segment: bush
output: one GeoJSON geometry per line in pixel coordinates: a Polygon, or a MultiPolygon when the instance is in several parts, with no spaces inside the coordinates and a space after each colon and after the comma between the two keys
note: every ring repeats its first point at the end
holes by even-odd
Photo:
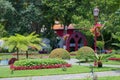
{"type": "Polygon", "coordinates": [[[11,58],[8,63],[9,65],[14,64],[15,60],[16,61],[18,60],[15,58],[11,58]]]}
{"type": "Polygon", "coordinates": [[[54,49],[50,54],[49,57],[51,58],[55,58],[66,59],[70,59],[70,55],[68,51],[64,49],[60,48],[56,48],[58,49],[54,49]]]}
{"type": "Polygon", "coordinates": [[[78,54],[77,51],[72,51],[74,52],[70,52],[71,57],[72,56],[76,56],[78,54]]]}
{"type": "Polygon", "coordinates": [[[76,57],[78,59],[85,59],[85,61],[88,61],[89,58],[91,58],[91,56],[94,56],[94,50],[91,48],[87,46],[83,46],[85,47],[81,47],[78,51],[78,53],[76,57]]]}
{"type": "Polygon", "coordinates": [[[102,41],[97,41],[96,44],[97,46],[100,50],[103,49],[104,45],[104,42],[102,41]]]}
{"type": "Polygon", "coordinates": [[[30,66],[43,65],[52,65],[59,64],[63,64],[68,63],[63,60],[55,59],[26,59],[24,60],[20,60],[15,62],[14,65],[17,66],[30,66]]]}

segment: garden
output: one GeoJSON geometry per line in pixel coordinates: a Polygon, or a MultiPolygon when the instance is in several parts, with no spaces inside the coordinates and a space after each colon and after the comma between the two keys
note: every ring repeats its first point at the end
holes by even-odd
{"type": "MultiPolygon", "coordinates": [[[[60,75],[71,74],[76,74],[89,73],[109,71],[120,71],[120,27],[120,0],[98,0],[94,1],[80,0],[51,0],[52,1],[46,0],[0,0],[0,78],[6,78],[36,76],[60,75]]],[[[117,80],[120,76],[106,76],[98,79],[102,80],[109,79],[117,80]]],[[[75,80],[81,80],[76,78],[75,80]]],[[[89,80],[87,77],[85,80],[89,80]]]]}

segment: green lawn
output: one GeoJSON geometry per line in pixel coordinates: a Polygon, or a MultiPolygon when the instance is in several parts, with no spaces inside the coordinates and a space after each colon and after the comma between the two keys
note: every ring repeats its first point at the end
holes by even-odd
{"type": "MultiPolygon", "coordinates": [[[[13,53],[8,54],[2,53],[0,53],[0,59],[10,59],[14,57],[15,58],[17,58],[17,55],[13,55],[13,53]]],[[[43,58],[49,55],[50,54],[41,54],[35,53],[31,53],[32,55],[27,56],[30,58],[43,58]]],[[[25,52],[24,55],[20,55],[22,54],[24,53],[20,53],[19,54],[19,59],[26,59],[26,57],[25,52]]]]}
{"type": "Polygon", "coordinates": [[[103,62],[103,64],[107,64],[114,65],[120,65],[120,61],[114,61],[110,60],[106,62],[103,62]]]}
{"type": "MultiPolygon", "coordinates": [[[[13,75],[12,73],[11,75],[11,69],[10,71],[9,67],[2,67],[4,66],[0,67],[0,78],[11,77],[16,77],[31,76],[39,76],[52,75],[67,74],[72,74],[83,73],[90,72],[90,68],[88,67],[75,65],[75,66],[70,67],[72,68],[67,68],[67,71],[62,71],[62,69],[61,68],[53,69],[46,69],[32,70],[24,70],[14,71],[13,75]]],[[[105,71],[116,70],[120,70],[120,68],[112,68],[104,67],[102,68],[94,68],[94,71],[97,72],[105,71]]]]}
{"type": "MultiPolygon", "coordinates": [[[[120,80],[120,76],[108,76],[106,77],[98,77],[98,80],[120,80]]],[[[89,78],[85,78],[87,79],[69,79],[72,80],[93,80],[89,78]]],[[[69,80],[68,78],[67,80],[69,80]]]]}
{"type": "Polygon", "coordinates": [[[113,56],[117,58],[120,58],[120,54],[114,54],[113,56]]]}

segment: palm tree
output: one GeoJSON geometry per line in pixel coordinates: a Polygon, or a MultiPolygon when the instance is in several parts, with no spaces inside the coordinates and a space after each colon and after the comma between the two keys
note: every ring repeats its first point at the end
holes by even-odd
{"type": "Polygon", "coordinates": [[[39,50],[41,49],[41,45],[43,45],[43,43],[41,43],[41,39],[37,37],[39,36],[33,32],[34,33],[29,34],[31,35],[25,36],[19,34],[15,34],[15,36],[11,36],[7,38],[3,38],[3,39],[5,42],[4,46],[7,46],[8,47],[8,51],[10,52],[14,50],[14,48],[17,52],[17,59],[19,59],[19,52],[20,50],[25,51],[26,51],[26,58],[28,58],[28,52],[29,46],[32,47],[34,47],[39,50]]]}
{"type": "Polygon", "coordinates": [[[95,55],[93,58],[94,61],[97,61],[97,66],[99,67],[103,67],[103,63],[101,62],[106,61],[109,59],[109,58],[113,56],[113,54],[98,54],[100,55],[96,54],[95,55]]]}

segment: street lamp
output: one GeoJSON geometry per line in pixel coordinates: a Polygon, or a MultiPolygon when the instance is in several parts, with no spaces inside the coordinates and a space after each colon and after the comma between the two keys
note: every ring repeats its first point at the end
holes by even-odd
{"type": "Polygon", "coordinates": [[[98,7],[95,7],[93,11],[94,19],[95,20],[95,24],[97,24],[98,20],[99,11],[98,7]]]}
{"type": "Polygon", "coordinates": [[[93,11],[94,19],[95,20],[94,27],[94,49],[96,54],[97,47],[96,44],[97,40],[97,36],[98,28],[97,30],[98,25],[97,27],[98,22],[97,24],[98,20],[99,11],[98,7],[95,7],[93,11]]]}

